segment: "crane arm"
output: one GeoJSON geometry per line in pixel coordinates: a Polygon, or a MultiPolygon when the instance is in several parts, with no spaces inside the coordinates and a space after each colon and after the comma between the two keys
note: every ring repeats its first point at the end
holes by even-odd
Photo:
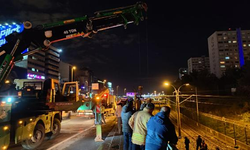
{"type": "Polygon", "coordinates": [[[0,67],[0,88],[3,83],[12,69],[15,62],[22,59],[24,55],[29,55],[38,51],[43,50],[47,50],[52,47],[51,44],[57,42],[74,38],[82,36],[83,37],[91,37],[92,35],[105,30],[122,26],[126,28],[128,24],[133,23],[137,25],[139,24],[139,22],[144,20],[147,9],[147,4],[142,2],[138,2],[135,4],[130,6],[124,7],[95,12],[93,16],[89,17],[85,16],[68,20],[52,23],[40,25],[33,27],[31,23],[27,21],[23,23],[24,27],[23,32],[19,33],[15,32],[6,37],[7,43],[0,48],[0,60],[3,60],[0,67]],[[23,51],[29,47],[29,52],[22,54],[23,51]]]}

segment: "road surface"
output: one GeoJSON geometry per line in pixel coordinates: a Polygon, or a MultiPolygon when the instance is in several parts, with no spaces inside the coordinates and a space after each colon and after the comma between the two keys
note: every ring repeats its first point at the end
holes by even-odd
{"type": "MultiPolygon", "coordinates": [[[[101,142],[95,142],[94,140],[95,136],[95,132],[94,119],[90,119],[79,116],[72,116],[72,118],[67,120],[63,120],[62,122],[61,131],[59,135],[53,139],[50,140],[45,138],[44,142],[35,150],[88,150],[97,150],[98,148],[101,144],[101,142]]],[[[115,117],[111,116],[106,118],[107,123],[106,125],[102,125],[103,133],[103,138],[105,138],[112,129],[115,123],[115,117]]],[[[20,144],[18,145],[13,145],[9,147],[9,150],[24,150],[20,144]]]]}

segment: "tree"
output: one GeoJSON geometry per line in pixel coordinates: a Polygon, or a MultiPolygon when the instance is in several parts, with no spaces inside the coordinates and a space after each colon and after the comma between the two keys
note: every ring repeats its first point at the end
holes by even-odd
{"type": "Polygon", "coordinates": [[[238,80],[239,86],[239,92],[244,95],[250,96],[250,61],[246,61],[245,65],[242,68],[242,77],[238,80]]]}

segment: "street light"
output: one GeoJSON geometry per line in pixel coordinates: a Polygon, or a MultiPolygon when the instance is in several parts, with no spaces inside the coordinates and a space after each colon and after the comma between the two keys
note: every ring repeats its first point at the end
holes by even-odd
{"type": "Polygon", "coordinates": [[[184,86],[189,86],[189,84],[187,83],[182,85],[178,87],[178,90],[176,87],[171,84],[167,82],[165,82],[164,85],[173,87],[174,91],[175,94],[176,92],[176,103],[177,117],[177,122],[178,130],[179,138],[181,138],[181,122],[180,107],[180,100],[179,102],[180,89],[184,86]]]}
{"type": "Polygon", "coordinates": [[[75,69],[76,71],[76,66],[73,66],[71,70],[71,79],[72,83],[74,79],[73,73],[75,69]]]}

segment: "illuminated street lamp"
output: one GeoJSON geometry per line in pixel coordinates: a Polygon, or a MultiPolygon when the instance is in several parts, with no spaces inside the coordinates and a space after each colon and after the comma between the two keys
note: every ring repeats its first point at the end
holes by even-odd
{"type": "Polygon", "coordinates": [[[74,70],[76,70],[76,66],[73,66],[71,70],[71,79],[72,83],[74,79],[74,70]]]}
{"type": "Polygon", "coordinates": [[[176,95],[176,103],[177,117],[177,122],[178,130],[179,138],[181,138],[181,123],[180,108],[180,100],[179,102],[180,89],[184,86],[189,86],[189,83],[184,84],[178,87],[178,89],[174,86],[171,84],[167,82],[165,82],[164,85],[173,87],[174,91],[174,92],[176,95]]]}

